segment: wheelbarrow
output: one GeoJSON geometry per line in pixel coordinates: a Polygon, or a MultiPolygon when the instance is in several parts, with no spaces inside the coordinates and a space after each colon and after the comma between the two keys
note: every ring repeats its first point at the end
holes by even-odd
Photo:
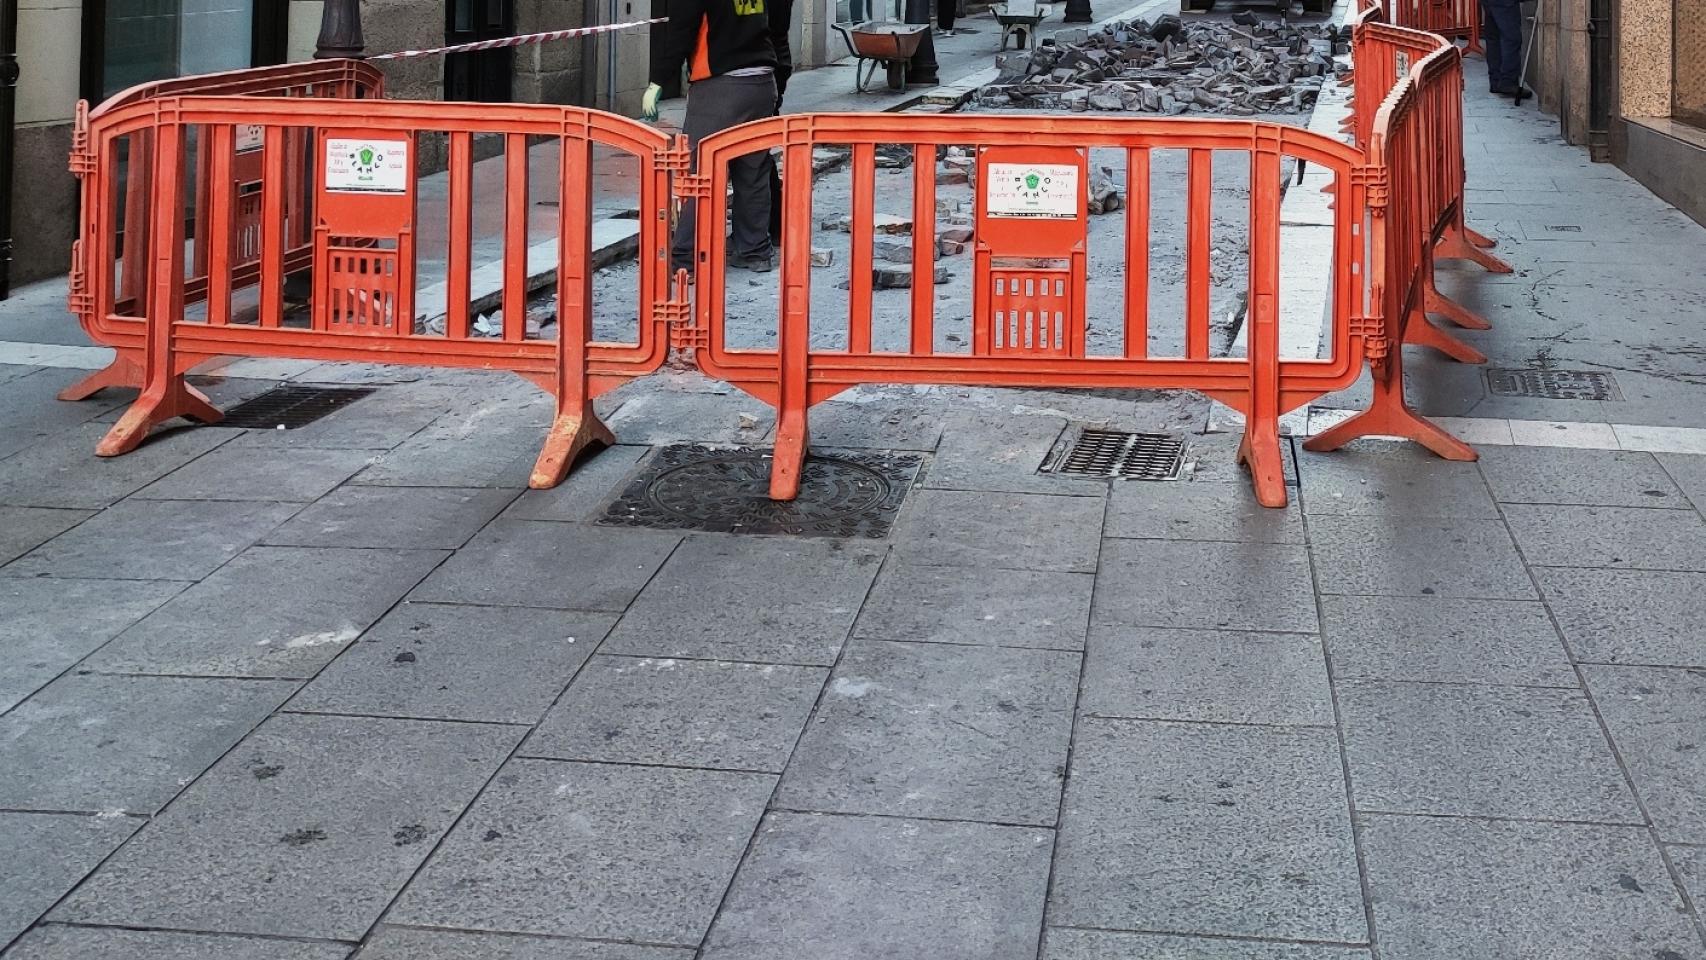
{"type": "Polygon", "coordinates": [[[841,34],[851,54],[856,58],[855,71],[856,91],[864,93],[879,64],[885,67],[887,85],[892,91],[905,89],[907,65],[930,28],[928,24],[909,24],[886,21],[868,21],[857,24],[831,23],[833,27],[841,34]]]}
{"type": "Polygon", "coordinates": [[[1035,31],[1040,22],[1052,13],[1052,5],[1040,3],[1035,0],[1007,0],[1007,2],[992,5],[991,10],[1001,28],[999,50],[1005,50],[1010,37],[1015,39],[1016,49],[1024,49],[1034,46],[1035,31]]]}

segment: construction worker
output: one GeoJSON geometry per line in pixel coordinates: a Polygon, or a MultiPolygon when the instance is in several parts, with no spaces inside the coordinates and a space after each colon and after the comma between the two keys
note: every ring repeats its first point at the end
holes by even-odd
{"type": "MultiPolygon", "coordinates": [[[[702,138],[741,123],[776,115],[792,67],[788,39],[792,0],[671,0],[663,50],[652,62],[651,81],[642,99],[645,119],[656,121],[662,83],[689,65],[689,86],[684,131],[695,153],[702,138]]],[[[729,180],[733,190],[730,260],[736,265],[764,273],[776,268],[776,253],[771,239],[774,162],[768,152],[741,156],[730,163],[729,180]]],[[[696,217],[695,202],[684,203],[672,244],[672,266],[677,269],[692,269],[696,217]]]]}
{"type": "Polygon", "coordinates": [[[1481,0],[1483,39],[1490,91],[1501,96],[1518,97],[1527,93],[1520,90],[1519,80],[1521,69],[1522,23],[1519,0],[1481,0]]]}

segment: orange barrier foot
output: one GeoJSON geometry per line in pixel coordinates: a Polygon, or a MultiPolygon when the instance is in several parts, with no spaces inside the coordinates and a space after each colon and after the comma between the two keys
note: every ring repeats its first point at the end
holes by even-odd
{"type": "Polygon", "coordinates": [[[222,413],[210,403],[206,395],[175,377],[170,384],[162,389],[145,391],[132,405],[99,443],[96,450],[97,456],[112,457],[129,452],[142,443],[153,427],[178,417],[183,417],[205,424],[216,423],[222,419],[222,413]]]}
{"type": "Polygon", "coordinates": [[[807,423],[804,411],[787,413],[779,417],[776,437],[773,448],[769,497],[776,501],[791,501],[797,497],[801,483],[801,475],[808,445],[807,423]]]}
{"type": "Polygon", "coordinates": [[[1408,406],[1403,394],[1401,369],[1389,360],[1376,362],[1373,399],[1368,410],[1306,441],[1303,448],[1312,452],[1327,452],[1339,449],[1352,440],[1371,436],[1396,437],[1417,442],[1445,460],[1472,461],[1478,459],[1475,450],[1442,428],[1413,412],[1408,406]]]}
{"type": "Polygon", "coordinates": [[[1448,231],[1441,239],[1435,250],[1435,259],[1456,259],[1473,261],[1492,273],[1507,274],[1513,272],[1513,268],[1506,262],[1486,252],[1481,247],[1467,239],[1463,233],[1454,229],[1448,231]]]}
{"type": "Polygon", "coordinates": [[[1483,249],[1492,249],[1497,247],[1497,240],[1467,227],[1463,227],[1462,231],[1467,240],[1472,244],[1483,249]]]}
{"type": "Polygon", "coordinates": [[[1427,281],[1427,286],[1424,296],[1424,308],[1427,313],[1442,315],[1457,327],[1476,330],[1491,330],[1492,324],[1477,313],[1459,304],[1438,291],[1431,276],[1427,281]]]}
{"type": "Polygon", "coordinates": [[[609,446],[615,443],[614,433],[591,411],[590,406],[582,412],[558,414],[547,434],[529,481],[529,486],[534,489],[549,489],[559,484],[569,473],[579,455],[591,445],[609,446]]]}
{"type": "Polygon", "coordinates": [[[83,379],[59,392],[57,398],[63,401],[80,401],[88,398],[104,389],[117,387],[128,388],[140,388],[144,381],[144,371],[140,364],[123,352],[119,352],[108,366],[91,374],[83,379]]]}
{"type": "Polygon", "coordinates": [[[1462,363],[1471,364],[1484,364],[1487,359],[1483,353],[1439,328],[1421,315],[1413,315],[1405,325],[1403,343],[1433,348],[1462,363]]]}
{"type": "Polygon", "coordinates": [[[1249,469],[1253,488],[1258,501],[1263,507],[1280,508],[1286,506],[1288,498],[1285,487],[1284,460],[1278,437],[1277,424],[1271,423],[1256,426],[1253,421],[1247,427],[1237,453],[1237,461],[1249,469]]]}

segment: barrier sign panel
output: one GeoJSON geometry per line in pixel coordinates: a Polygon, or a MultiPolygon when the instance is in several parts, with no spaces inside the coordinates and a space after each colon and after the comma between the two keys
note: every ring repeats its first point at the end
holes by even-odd
{"type": "Polygon", "coordinates": [[[411,173],[409,140],[330,139],[325,142],[325,189],[329,192],[352,193],[405,194],[408,190],[411,173]]]}
{"type": "Polygon", "coordinates": [[[986,184],[985,211],[991,217],[1058,219],[1072,220],[1078,217],[1080,193],[1079,169],[1077,165],[1045,163],[1032,164],[1016,163],[991,163],[986,184]]]}

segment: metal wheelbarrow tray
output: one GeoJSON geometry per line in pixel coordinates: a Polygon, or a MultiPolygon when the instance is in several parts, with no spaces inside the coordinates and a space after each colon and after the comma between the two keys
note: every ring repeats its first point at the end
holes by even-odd
{"type": "Polygon", "coordinates": [[[886,67],[887,86],[894,91],[904,89],[907,63],[916,52],[929,28],[929,24],[908,24],[883,21],[868,21],[855,25],[836,23],[831,24],[842,36],[852,54],[857,58],[855,78],[857,92],[864,92],[879,63],[886,67]],[[865,69],[868,60],[871,67],[865,69]]]}

